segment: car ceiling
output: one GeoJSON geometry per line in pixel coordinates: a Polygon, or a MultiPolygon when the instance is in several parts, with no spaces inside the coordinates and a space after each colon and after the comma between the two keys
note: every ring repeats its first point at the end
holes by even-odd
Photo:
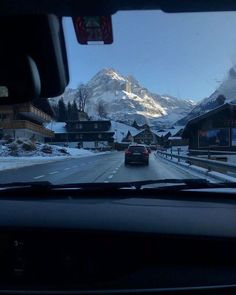
{"type": "Polygon", "coordinates": [[[66,50],[62,25],[62,16],[98,16],[111,15],[120,10],[137,10],[160,9],[166,12],[186,12],[209,11],[231,11],[236,10],[236,0],[134,0],[103,0],[97,1],[87,0],[85,1],[75,0],[0,0],[0,36],[1,40],[0,57],[0,86],[8,87],[8,96],[0,98],[0,104],[13,104],[33,100],[39,98],[45,98],[58,96],[62,94],[69,82],[69,74],[66,50]]]}
{"type": "Polygon", "coordinates": [[[90,0],[83,1],[79,0],[39,0],[41,1],[33,0],[2,0],[0,3],[0,14],[55,14],[59,16],[88,15],[109,15],[113,14],[119,10],[135,10],[158,9],[168,12],[214,11],[236,10],[236,2],[233,0],[160,0],[102,0],[98,1],[90,0]]]}

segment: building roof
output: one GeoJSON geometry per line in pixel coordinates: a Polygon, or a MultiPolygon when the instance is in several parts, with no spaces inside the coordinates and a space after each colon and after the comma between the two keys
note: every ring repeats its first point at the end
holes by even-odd
{"type": "Polygon", "coordinates": [[[85,125],[88,124],[86,125],[97,123],[111,123],[111,121],[109,120],[70,120],[66,122],[69,123],[80,123],[85,125]]]}
{"type": "Polygon", "coordinates": [[[165,136],[169,133],[170,133],[169,129],[168,131],[153,131],[153,130],[151,131],[159,137],[161,137],[165,136]]]}
{"type": "Polygon", "coordinates": [[[49,129],[55,133],[66,133],[66,122],[57,122],[53,121],[49,123],[44,126],[48,129],[49,129]]]}
{"type": "Polygon", "coordinates": [[[126,124],[114,121],[111,121],[111,127],[109,131],[115,132],[114,137],[114,139],[118,142],[122,142],[122,141],[126,135],[127,137],[128,131],[133,136],[137,135],[141,131],[131,126],[126,125],[126,124]]]}
{"type": "Polygon", "coordinates": [[[234,104],[228,103],[226,103],[214,109],[203,114],[188,121],[187,126],[186,124],[185,128],[189,125],[191,125],[199,122],[200,121],[205,119],[212,115],[222,111],[223,110],[228,108],[232,108],[236,110],[236,105],[234,104]]]}
{"type": "Polygon", "coordinates": [[[179,131],[184,129],[184,126],[173,126],[173,127],[165,129],[158,130],[158,131],[151,129],[151,131],[159,137],[166,136],[168,134],[172,135],[170,136],[175,136],[179,131]]]}
{"type": "Polygon", "coordinates": [[[207,118],[224,110],[229,108],[233,110],[236,110],[236,105],[231,103],[226,103],[214,109],[203,114],[188,121],[188,122],[185,127],[183,131],[183,137],[187,137],[188,131],[191,125],[194,125],[207,118]]]}
{"type": "Polygon", "coordinates": [[[170,140],[180,140],[183,138],[179,136],[172,136],[174,137],[171,136],[167,139],[170,140]]]}

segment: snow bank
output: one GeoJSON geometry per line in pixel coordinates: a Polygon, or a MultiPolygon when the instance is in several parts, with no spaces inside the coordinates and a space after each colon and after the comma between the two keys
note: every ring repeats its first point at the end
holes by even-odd
{"type": "Polygon", "coordinates": [[[35,143],[27,139],[19,139],[10,143],[4,143],[0,144],[0,171],[8,169],[17,169],[17,168],[29,166],[67,159],[73,157],[75,158],[80,157],[95,156],[95,153],[87,150],[75,148],[69,148],[58,146],[39,143],[35,143]]]}
{"type": "Polygon", "coordinates": [[[53,145],[38,143],[36,143],[28,139],[20,138],[12,142],[1,143],[0,148],[0,157],[6,157],[21,158],[23,157],[32,159],[35,157],[46,158],[57,157],[82,156],[86,156],[93,155],[93,152],[82,149],[74,148],[70,148],[53,145]]]}

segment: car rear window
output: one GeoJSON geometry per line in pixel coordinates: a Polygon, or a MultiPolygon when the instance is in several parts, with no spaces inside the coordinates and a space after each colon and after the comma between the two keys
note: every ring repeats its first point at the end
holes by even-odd
{"type": "Polygon", "coordinates": [[[131,146],[130,148],[129,146],[129,151],[134,152],[141,152],[145,150],[145,147],[143,146],[131,146]]]}

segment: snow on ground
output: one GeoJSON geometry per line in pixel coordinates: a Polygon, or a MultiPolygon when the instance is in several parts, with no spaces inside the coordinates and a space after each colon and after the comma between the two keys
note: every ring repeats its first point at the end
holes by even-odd
{"type": "Polygon", "coordinates": [[[66,122],[60,122],[52,121],[49,123],[45,124],[45,127],[51,130],[56,133],[65,133],[66,131],[66,122]]]}
{"type": "Polygon", "coordinates": [[[1,144],[0,147],[0,171],[8,169],[16,169],[21,167],[32,166],[32,165],[45,163],[57,161],[67,159],[72,157],[76,158],[78,157],[95,156],[96,153],[87,150],[75,148],[69,148],[58,146],[50,145],[39,143],[33,144],[30,140],[21,139],[11,143],[1,144]],[[24,150],[26,149],[30,149],[30,146],[32,150],[24,150]]]}

